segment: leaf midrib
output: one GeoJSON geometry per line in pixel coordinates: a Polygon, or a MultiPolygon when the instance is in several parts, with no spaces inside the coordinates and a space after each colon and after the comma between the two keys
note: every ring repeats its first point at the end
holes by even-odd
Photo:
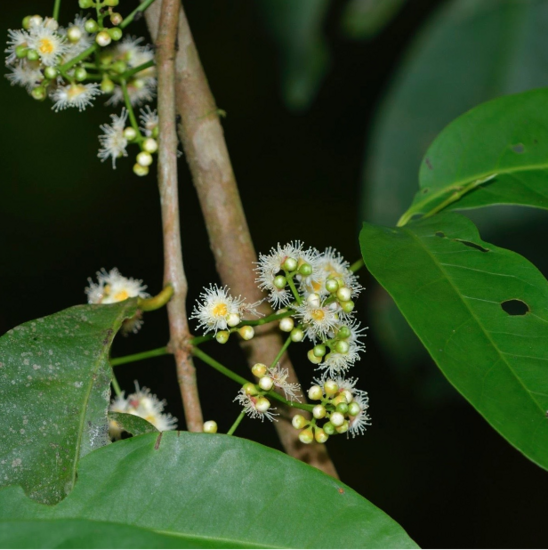
{"type": "Polygon", "coordinates": [[[457,286],[453,282],[447,271],[443,267],[440,263],[438,263],[435,257],[417,235],[408,228],[401,228],[410,235],[412,239],[419,243],[419,244],[427,254],[438,269],[445,277],[470,314],[498,354],[500,360],[505,364],[514,377],[523,388],[531,400],[541,411],[544,415],[545,411],[544,408],[535,400],[520,378],[505,358],[503,352],[499,350],[489,333],[483,326],[473,310],[460,293],[457,286]]]}

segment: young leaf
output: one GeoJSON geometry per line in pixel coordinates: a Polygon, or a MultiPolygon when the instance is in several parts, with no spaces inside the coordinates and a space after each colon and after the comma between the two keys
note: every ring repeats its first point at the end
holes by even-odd
{"type": "Polygon", "coordinates": [[[166,432],[162,434],[149,434],[114,443],[86,456],[80,463],[78,483],[72,493],[56,506],[43,506],[28,499],[17,486],[0,491],[0,525],[14,520],[53,519],[84,519],[117,523],[124,526],[139,527],[151,533],[160,533],[194,539],[196,548],[211,547],[219,548],[249,546],[255,547],[316,548],[417,548],[403,529],[380,510],[345,485],[315,469],[276,451],[252,442],[224,435],[196,434],[185,432],[166,432]]]}
{"type": "Polygon", "coordinates": [[[462,198],[448,205],[449,209],[464,209],[499,204],[515,204],[548,209],[548,87],[492,100],[477,107],[453,121],[436,139],[427,151],[419,173],[420,190],[402,220],[408,220],[414,214],[426,213],[447,203],[462,193],[462,198]]]}
{"type": "Polygon", "coordinates": [[[110,393],[111,369],[108,362],[109,350],[113,339],[123,320],[136,314],[136,299],[112,305],[90,305],[76,306],[47,317],[28,322],[9,331],[0,340],[0,413],[6,428],[0,431],[0,487],[20,483],[32,499],[51,504],[63,499],[71,490],[76,477],[76,469],[79,458],[107,443],[107,411],[110,393]]]}
{"type": "Polygon", "coordinates": [[[390,294],[407,320],[447,378],[502,436],[534,462],[548,470],[548,377],[546,373],[548,364],[548,282],[534,266],[520,255],[481,241],[475,226],[466,217],[448,213],[395,229],[364,224],[360,239],[365,264],[371,273],[390,294]]]}

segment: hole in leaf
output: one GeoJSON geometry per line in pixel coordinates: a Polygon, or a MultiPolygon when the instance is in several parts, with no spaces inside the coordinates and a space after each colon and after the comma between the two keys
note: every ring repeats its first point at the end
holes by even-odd
{"type": "Polygon", "coordinates": [[[502,309],[508,314],[512,316],[521,316],[527,314],[530,310],[529,306],[521,300],[517,299],[512,299],[501,303],[502,309]]]}
{"type": "Polygon", "coordinates": [[[482,252],[489,252],[489,249],[487,249],[475,243],[468,241],[457,239],[454,240],[457,242],[459,242],[468,247],[478,250],[482,252]]]}
{"type": "Polygon", "coordinates": [[[525,149],[524,145],[521,143],[520,143],[513,146],[512,145],[512,150],[516,153],[520,154],[524,153],[525,149]]]}
{"type": "Polygon", "coordinates": [[[442,238],[445,238],[445,234],[443,232],[439,231],[435,233],[435,236],[442,238]]]}

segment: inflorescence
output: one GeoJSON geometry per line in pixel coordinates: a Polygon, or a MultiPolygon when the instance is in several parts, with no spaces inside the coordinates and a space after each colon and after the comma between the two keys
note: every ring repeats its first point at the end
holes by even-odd
{"type": "Polygon", "coordinates": [[[99,95],[109,96],[108,105],[123,105],[121,114],[111,114],[111,123],[101,125],[99,157],[102,161],[111,159],[113,168],[117,167],[116,160],[127,155],[127,147],[132,144],[139,146],[133,170],[139,176],[146,176],[153,161],[152,155],[157,152],[158,120],[156,113],[148,105],[140,111],[141,126],[133,110],[133,106],[140,106],[153,100],[156,89],[156,73],[152,46],[142,44],[142,39],[123,34],[123,29],[132,17],[125,20],[114,8],[119,4],[119,0],[79,0],[80,9],[94,9],[95,17],[87,15],[76,15],[73,21],[65,27],[60,26],[55,18],[36,15],[27,16],[23,19],[22,28],[8,31],[6,65],[11,72],[6,76],[12,84],[24,87],[34,99],[41,101],[50,98],[53,102],[53,110],[57,112],[69,108],[77,108],[80,112],[92,104],[99,95]]]}

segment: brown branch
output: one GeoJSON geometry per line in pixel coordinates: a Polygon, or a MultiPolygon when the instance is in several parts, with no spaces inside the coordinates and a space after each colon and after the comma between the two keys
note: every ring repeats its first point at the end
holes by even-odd
{"type": "MultiPolygon", "coordinates": [[[[262,299],[263,295],[257,287],[252,267],[256,255],[241,202],[218,114],[217,108],[206,78],[184,11],[181,6],[178,33],[178,50],[176,58],[176,102],[181,121],[178,130],[203,212],[212,250],[215,257],[217,270],[223,283],[229,286],[235,295],[241,295],[251,302],[262,299]]],[[[312,465],[335,477],[337,473],[323,444],[303,445],[298,439],[298,434],[291,424],[291,417],[299,411],[285,407],[281,412],[280,420],[275,424],[281,441],[287,453],[312,465]]],[[[253,340],[242,343],[251,366],[257,362],[268,363],[274,359],[282,345],[280,335],[266,327],[259,327],[253,340]]],[[[147,23],[152,36],[157,34],[159,13],[162,2],[158,0],[146,12],[147,23]]],[[[297,377],[286,353],[281,362],[283,367],[288,368],[291,381],[298,382],[297,377]]],[[[264,303],[262,312],[269,313],[271,309],[264,303]]]]}
{"type": "Polygon", "coordinates": [[[164,245],[164,285],[171,284],[175,293],[167,306],[170,332],[170,347],[174,354],[177,368],[177,375],[181,392],[188,431],[202,431],[203,421],[197,387],[195,370],[188,343],[189,333],[186,311],[187,282],[184,270],[181,245],[179,214],[177,163],[177,146],[175,96],[175,48],[180,4],[179,0],[165,0],[161,5],[161,12],[159,16],[159,31],[156,41],[156,59],[158,79],[159,148],[158,153],[158,181],[161,205],[164,245]]]}

